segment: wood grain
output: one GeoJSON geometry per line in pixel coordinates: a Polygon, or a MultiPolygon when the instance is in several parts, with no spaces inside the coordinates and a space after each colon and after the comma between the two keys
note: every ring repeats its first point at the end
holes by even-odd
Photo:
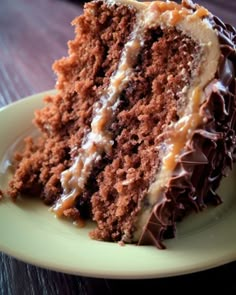
{"type": "MultiPolygon", "coordinates": [[[[0,0],[0,107],[35,93],[53,88],[55,83],[55,76],[51,69],[51,65],[55,59],[67,54],[67,41],[73,37],[73,29],[70,24],[71,20],[82,12],[80,1],[44,0],[0,0]]],[[[134,293],[156,294],[174,291],[175,293],[188,294],[193,290],[199,292],[209,291],[213,294],[236,294],[236,284],[235,280],[236,270],[236,263],[231,263],[208,271],[179,277],[154,280],[112,280],[88,278],[64,274],[40,268],[27,264],[1,253],[0,258],[0,295],[55,295],[80,294],[84,295],[105,294],[129,294],[129,288],[134,293]]],[[[226,22],[236,25],[236,1],[210,0],[198,1],[207,7],[214,13],[219,15],[226,22]]]]}
{"type": "Polygon", "coordinates": [[[55,77],[51,69],[53,61],[67,54],[67,41],[73,37],[73,29],[70,24],[73,19],[81,13],[81,7],[57,0],[40,1],[20,0],[1,0],[0,7],[0,75],[1,79],[0,86],[0,107],[4,105],[28,95],[53,88],[55,83],[55,77]]]}

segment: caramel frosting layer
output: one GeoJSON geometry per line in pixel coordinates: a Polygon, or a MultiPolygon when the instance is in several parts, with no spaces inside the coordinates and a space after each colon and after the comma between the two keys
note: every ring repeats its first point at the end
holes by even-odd
{"type": "Polygon", "coordinates": [[[209,22],[217,33],[221,54],[217,70],[214,79],[208,83],[204,89],[206,100],[201,104],[199,112],[205,120],[194,132],[191,139],[187,143],[186,149],[180,155],[176,166],[171,177],[162,192],[160,200],[154,205],[148,221],[144,227],[138,245],[149,244],[153,244],[160,248],[164,248],[163,239],[175,236],[176,221],[180,220],[191,208],[197,211],[204,209],[208,203],[218,204],[221,203],[221,198],[217,195],[216,191],[223,176],[227,175],[227,169],[232,167],[233,162],[235,161],[236,127],[236,82],[235,78],[236,68],[236,31],[232,26],[224,24],[220,19],[215,16],[210,16],[209,22]]]}

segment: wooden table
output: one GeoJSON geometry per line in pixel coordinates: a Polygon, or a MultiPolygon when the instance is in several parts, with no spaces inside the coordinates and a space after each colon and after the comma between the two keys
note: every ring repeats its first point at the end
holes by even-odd
{"type": "MultiPolygon", "coordinates": [[[[73,37],[73,29],[70,25],[70,21],[82,12],[82,5],[77,1],[45,0],[36,1],[28,0],[0,0],[0,107],[34,93],[54,88],[55,78],[50,66],[55,59],[67,54],[66,42],[73,37]]],[[[143,289],[146,294],[153,292],[157,294],[165,292],[174,291],[178,294],[188,294],[194,291],[199,293],[207,289],[213,294],[236,294],[236,262],[232,263],[210,270],[184,276],[151,280],[118,280],[98,279],[74,276],[43,269],[23,263],[4,254],[0,254],[0,295],[6,295],[11,294],[15,295],[80,294],[124,294],[128,293],[129,288],[139,294],[143,289]]],[[[236,1],[210,0],[200,1],[213,12],[221,16],[224,20],[236,25],[236,1]]]]}

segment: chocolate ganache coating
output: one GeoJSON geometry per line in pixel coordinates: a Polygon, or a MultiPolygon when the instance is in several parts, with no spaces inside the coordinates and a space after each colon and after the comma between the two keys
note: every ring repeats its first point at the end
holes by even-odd
{"type": "Polygon", "coordinates": [[[185,151],[181,155],[171,178],[166,186],[158,203],[153,207],[151,215],[147,223],[144,228],[138,243],[140,245],[152,244],[164,250],[165,246],[162,241],[175,236],[176,222],[180,220],[186,213],[193,209],[197,211],[203,210],[209,204],[217,205],[221,203],[221,199],[216,192],[222,178],[232,166],[235,160],[236,144],[236,81],[235,77],[236,69],[236,30],[232,26],[223,23],[220,19],[215,16],[210,16],[209,21],[217,32],[220,45],[221,54],[218,69],[214,79],[204,89],[207,98],[200,108],[200,113],[204,119],[204,123],[196,129],[191,139],[187,144],[185,151]]]}

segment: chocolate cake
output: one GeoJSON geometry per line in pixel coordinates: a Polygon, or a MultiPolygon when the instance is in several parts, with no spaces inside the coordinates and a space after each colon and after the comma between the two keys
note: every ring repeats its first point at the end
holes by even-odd
{"type": "Polygon", "coordinates": [[[232,26],[226,25],[206,9],[187,0],[183,0],[182,4],[167,1],[139,2],[128,0],[97,0],[85,4],[84,13],[73,21],[76,34],[75,39],[69,42],[69,56],[55,62],[54,69],[58,76],[57,86],[58,95],[45,97],[46,107],[35,112],[34,122],[41,132],[37,140],[27,139],[24,151],[16,156],[15,172],[8,191],[15,200],[19,194],[39,196],[58,217],[65,216],[77,223],[85,219],[92,219],[97,226],[90,234],[92,238],[107,241],[120,241],[125,243],[152,244],[164,249],[163,240],[175,236],[176,223],[192,210],[200,211],[210,204],[220,204],[221,200],[216,192],[221,180],[234,161],[236,117],[236,86],[235,81],[236,59],[236,31],[232,26]]]}

